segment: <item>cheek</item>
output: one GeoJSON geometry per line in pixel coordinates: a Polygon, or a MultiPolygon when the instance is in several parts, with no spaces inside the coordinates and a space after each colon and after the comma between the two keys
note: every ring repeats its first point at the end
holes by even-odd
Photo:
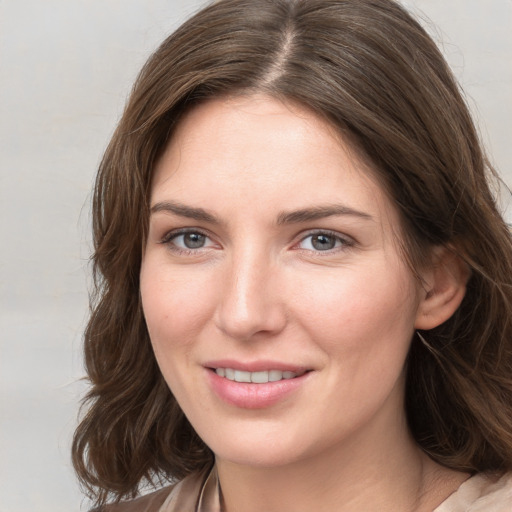
{"type": "MultiPolygon", "coordinates": [[[[293,307],[297,312],[296,316],[312,337],[331,351],[355,354],[366,351],[384,352],[385,349],[398,345],[402,351],[408,346],[414,328],[417,306],[414,283],[405,270],[397,269],[393,272],[393,267],[376,263],[362,270],[356,269],[338,269],[316,286],[312,286],[302,279],[297,284],[297,293],[290,295],[295,296],[293,307]]],[[[316,281],[308,279],[309,283],[316,281]]]]}
{"type": "Polygon", "coordinates": [[[212,286],[201,279],[195,279],[186,272],[169,272],[164,265],[155,265],[149,260],[142,265],[140,285],[143,309],[149,333],[156,353],[164,350],[168,351],[185,346],[194,340],[195,336],[210,313],[212,301],[209,295],[212,286]]]}

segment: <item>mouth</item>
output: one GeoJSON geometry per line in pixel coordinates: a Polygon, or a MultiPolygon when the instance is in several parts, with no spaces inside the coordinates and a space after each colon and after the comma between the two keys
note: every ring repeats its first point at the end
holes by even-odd
{"type": "Polygon", "coordinates": [[[253,372],[228,368],[221,367],[217,368],[211,368],[218,376],[234,382],[243,383],[265,384],[271,382],[277,382],[283,380],[290,380],[301,376],[308,372],[307,370],[296,372],[291,371],[274,369],[253,372]]]}
{"type": "Polygon", "coordinates": [[[216,395],[229,405],[244,409],[263,409],[293,398],[299,391],[305,387],[313,370],[296,367],[291,368],[287,365],[258,362],[259,363],[245,364],[237,363],[238,368],[232,363],[226,362],[206,365],[209,385],[216,395]],[[283,368],[275,368],[279,365],[283,368]]]}

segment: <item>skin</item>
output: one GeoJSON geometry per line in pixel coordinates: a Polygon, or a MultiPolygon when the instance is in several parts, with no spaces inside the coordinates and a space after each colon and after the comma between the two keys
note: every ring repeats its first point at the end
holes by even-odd
{"type": "Polygon", "coordinates": [[[461,265],[441,249],[433,251],[433,265],[423,271],[421,282],[414,278],[399,249],[400,221],[397,211],[368,168],[328,124],[304,108],[260,95],[212,100],[186,114],[156,168],[152,184],[150,229],[141,270],[141,292],[145,316],[158,363],[170,388],[196,431],[214,452],[227,512],[332,510],[431,511],[468,477],[436,465],[416,446],[407,429],[404,408],[404,364],[415,328],[430,329],[450,317],[464,296],[465,275],[461,265]],[[298,366],[309,371],[297,389],[269,406],[248,409],[227,402],[212,389],[209,362],[225,359],[247,364],[269,361],[298,366]],[[289,213],[325,209],[314,218],[289,213]]]}

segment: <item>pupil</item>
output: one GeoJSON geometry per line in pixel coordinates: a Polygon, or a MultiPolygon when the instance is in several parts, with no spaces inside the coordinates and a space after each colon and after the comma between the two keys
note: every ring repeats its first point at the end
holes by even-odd
{"type": "Polygon", "coordinates": [[[184,237],[184,243],[186,247],[190,249],[199,248],[203,247],[203,246],[205,242],[205,236],[199,233],[187,233],[184,237]]]}
{"type": "Polygon", "coordinates": [[[312,240],[312,244],[315,249],[320,250],[329,250],[335,247],[335,241],[334,237],[327,235],[323,235],[322,234],[313,236],[312,240]]]}

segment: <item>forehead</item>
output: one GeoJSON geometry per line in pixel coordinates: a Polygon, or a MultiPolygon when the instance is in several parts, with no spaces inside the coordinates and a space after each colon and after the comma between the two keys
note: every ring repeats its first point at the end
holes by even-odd
{"type": "Polygon", "coordinates": [[[256,95],[211,100],[194,108],[182,118],[156,168],[152,185],[152,203],[171,199],[214,207],[227,215],[244,212],[271,212],[278,207],[282,210],[311,207],[321,204],[343,203],[350,207],[364,207],[371,210],[371,215],[396,223],[398,219],[395,209],[370,167],[360,156],[358,151],[344,139],[332,125],[306,108],[290,102],[285,103],[266,96],[256,95]]]}

